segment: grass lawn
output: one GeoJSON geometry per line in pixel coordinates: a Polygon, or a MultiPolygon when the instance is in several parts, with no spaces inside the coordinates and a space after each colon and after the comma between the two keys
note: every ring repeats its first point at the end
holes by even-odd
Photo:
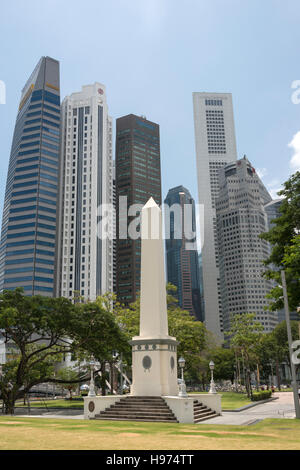
{"type": "MultiPolygon", "coordinates": [[[[44,401],[40,400],[30,401],[30,407],[33,408],[46,408],[45,404],[46,402],[47,408],[72,408],[83,409],[84,405],[83,401],[82,401],[58,399],[56,400],[46,400],[44,401]]],[[[17,403],[18,408],[19,407],[23,407],[27,408],[27,405],[24,405],[22,400],[22,402],[17,403]]]]}
{"type": "MultiPolygon", "coordinates": [[[[232,392],[220,392],[221,396],[221,402],[223,411],[224,410],[232,410],[237,409],[249,404],[254,403],[246,396],[248,395],[240,393],[232,392]]],[[[193,394],[192,392],[191,395],[193,394]]]]}
{"type": "Polygon", "coordinates": [[[284,419],[268,419],[251,426],[210,425],[206,424],[194,425],[158,423],[114,422],[62,419],[6,417],[0,416],[0,450],[7,450],[139,450],[239,450],[258,450],[300,450],[300,424],[298,420],[284,419]]]}
{"type": "Polygon", "coordinates": [[[222,397],[221,399],[222,409],[225,410],[233,410],[247,405],[253,403],[247,396],[246,394],[237,393],[233,392],[221,392],[222,397]]]}

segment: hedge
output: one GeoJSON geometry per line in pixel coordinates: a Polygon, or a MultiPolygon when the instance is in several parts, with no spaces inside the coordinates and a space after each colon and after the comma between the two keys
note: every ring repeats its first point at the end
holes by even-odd
{"type": "Polygon", "coordinates": [[[264,400],[270,398],[272,394],[272,390],[266,390],[258,392],[253,392],[252,395],[252,401],[257,401],[264,400]]]}

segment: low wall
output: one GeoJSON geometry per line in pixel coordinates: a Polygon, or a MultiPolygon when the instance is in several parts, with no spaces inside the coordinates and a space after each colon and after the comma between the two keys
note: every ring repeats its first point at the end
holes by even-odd
{"type": "Polygon", "coordinates": [[[108,408],[116,402],[125,397],[122,395],[110,395],[108,396],[93,396],[95,397],[90,396],[84,397],[84,419],[89,419],[94,418],[96,414],[98,414],[108,408]]]}
{"type": "Polygon", "coordinates": [[[194,400],[197,400],[204,405],[210,408],[214,411],[220,415],[222,411],[221,406],[221,394],[194,394],[184,398],[183,397],[165,396],[163,397],[166,402],[180,423],[185,423],[189,424],[194,423],[194,400]]]}
{"type": "Polygon", "coordinates": [[[190,424],[194,423],[194,416],[193,399],[189,397],[185,398],[181,397],[167,396],[163,396],[163,398],[176,417],[179,423],[190,423],[190,424]]]}
{"type": "Polygon", "coordinates": [[[192,397],[194,400],[198,400],[200,402],[204,405],[210,408],[217,413],[220,414],[222,413],[221,400],[221,394],[212,394],[206,393],[208,394],[193,394],[192,397]]]}

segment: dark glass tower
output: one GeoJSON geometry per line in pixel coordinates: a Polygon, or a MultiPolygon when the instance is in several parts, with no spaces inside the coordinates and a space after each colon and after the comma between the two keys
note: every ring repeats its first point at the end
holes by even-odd
{"type": "Polygon", "coordinates": [[[58,184],[58,167],[59,153],[60,117],[59,62],[49,57],[42,57],[24,87],[22,93],[15,126],[8,171],[2,225],[0,256],[0,290],[12,290],[19,286],[23,287],[26,295],[43,295],[52,296],[54,292],[56,223],[56,211],[58,184]]]}
{"type": "Polygon", "coordinates": [[[117,231],[116,282],[116,291],[118,299],[125,304],[135,301],[137,294],[140,290],[140,271],[141,249],[140,239],[130,239],[126,234],[127,228],[137,215],[127,217],[129,207],[135,204],[144,205],[151,196],[161,206],[161,182],[160,149],[159,126],[143,117],[131,114],[117,119],[116,138],[116,196],[117,222],[116,227],[117,231]]]}
{"type": "Polygon", "coordinates": [[[196,233],[195,204],[188,190],[182,186],[179,186],[174,188],[170,189],[164,202],[170,207],[175,204],[181,207],[181,220],[177,222],[172,209],[170,213],[170,238],[166,237],[167,278],[169,282],[177,287],[177,294],[180,307],[188,311],[198,320],[203,321],[204,318],[201,300],[200,285],[200,274],[198,257],[198,253],[196,249],[187,249],[187,244],[196,240],[187,240],[184,233],[184,205],[191,205],[191,231],[196,233]],[[180,238],[177,238],[176,232],[180,233],[180,238]],[[175,225],[179,223],[180,227],[175,225]]]}

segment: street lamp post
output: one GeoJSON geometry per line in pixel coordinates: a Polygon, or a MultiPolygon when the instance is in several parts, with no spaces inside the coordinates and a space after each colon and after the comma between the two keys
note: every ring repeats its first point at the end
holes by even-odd
{"type": "Polygon", "coordinates": [[[217,393],[215,386],[213,375],[214,367],[215,365],[213,361],[210,361],[209,365],[211,372],[211,377],[210,388],[209,393],[213,394],[217,393]]]}
{"type": "Polygon", "coordinates": [[[287,330],[289,349],[291,369],[292,379],[292,384],[294,399],[296,418],[300,420],[300,405],[299,401],[297,383],[295,366],[292,359],[293,352],[292,343],[292,337],[290,321],[290,317],[287,292],[285,272],[284,270],[281,270],[281,274],[283,293],[284,300],[285,316],[286,320],[287,330]]]}
{"type": "Polygon", "coordinates": [[[123,394],[124,379],[123,378],[123,355],[121,352],[120,357],[119,363],[120,371],[120,383],[119,394],[123,394]]]}
{"type": "Polygon", "coordinates": [[[95,396],[96,396],[95,390],[94,377],[94,369],[95,363],[93,359],[90,362],[91,373],[91,377],[89,391],[88,396],[94,397],[95,396]]]}
{"type": "Polygon", "coordinates": [[[180,357],[178,361],[179,366],[181,369],[181,382],[179,386],[179,396],[182,397],[187,397],[186,386],[184,380],[184,374],[183,370],[185,366],[185,359],[182,357],[180,357]]]}
{"type": "Polygon", "coordinates": [[[270,363],[271,369],[271,388],[273,385],[273,376],[274,378],[273,371],[273,363],[272,362],[270,363]]]}
{"type": "Polygon", "coordinates": [[[247,381],[249,389],[249,393],[252,400],[253,395],[252,391],[251,378],[251,371],[249,367],[247,369],[247,381]]]}

